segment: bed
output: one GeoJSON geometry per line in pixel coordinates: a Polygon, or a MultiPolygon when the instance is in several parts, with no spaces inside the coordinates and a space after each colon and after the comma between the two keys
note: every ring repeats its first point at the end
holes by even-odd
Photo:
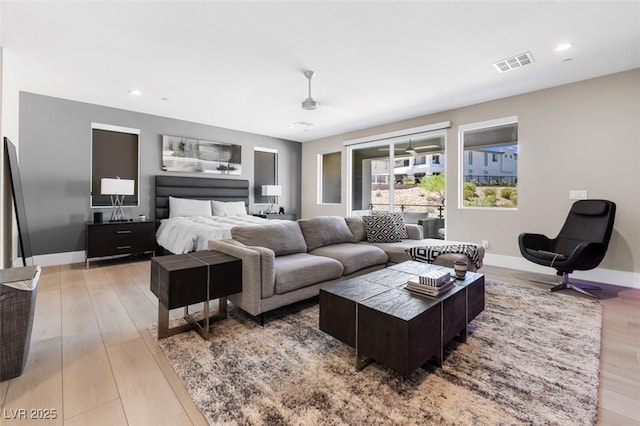
{"type": "Polygon", "coordinates": [[[246,214],[249,201],[249,181],[240,179],[207,178],[157,175],[155,179],[155,213],[158,226],[156,237],[158,244],[165,252],[179,254],[208,249],[208,240],[230,238],[230,228],[237,225],[262,224],[268,220],[246,214]],[[205,212],[206,204],[212,202],[210,213],[205,212]],[[172,204],[174,208],[174,214],[169,210],[172,204]]]}

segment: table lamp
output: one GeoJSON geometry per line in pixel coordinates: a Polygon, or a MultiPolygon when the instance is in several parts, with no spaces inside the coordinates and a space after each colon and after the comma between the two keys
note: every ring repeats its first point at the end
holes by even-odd
{"type": "Polygon", "coordinates": [[[101,178],[101,195],[110,195],[112,206],[113,208],[110,221],[112,222],[119,221],[127,221],[122,208],[125,195],[134,195],[134,188],[135,180],[115,178],[101,178]]]}
{"type": "Polygon", "coordinates": [[[273,207],[274,203],[277,203],[277,197],[282,195],[282,187],[278,185],[262,185],[262,196],[266,196],[269,197],[269,201],[270,205],[269,209],[269,213],[273,213],[273,207]]]}

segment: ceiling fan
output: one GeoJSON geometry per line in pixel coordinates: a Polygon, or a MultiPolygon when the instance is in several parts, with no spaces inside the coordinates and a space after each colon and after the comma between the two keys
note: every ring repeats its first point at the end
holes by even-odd
{"type": "MultiPolygon", "coordinates": [[[[409,140],[409,145],[405,148],[394,148],[394,152],[398,152],[405,153],[413,155],[417,155],[417,151],[415,150],[420,149],[424,147],[412,147],[412,140],[409,140]]],[[[380,151],[390,151],[390,148],[379,148],[380,151]]]]}
{"type": "Polygon", "coordinates": [[[311,79],[315,76],[315,72],[311,70],[304,70],[304,74],[308,81],[308,96],[302,103],[302,108],[306,110],[314,110],[318,108],[319,104],[318,102],[314,100],[311,96],[311,79]]]}

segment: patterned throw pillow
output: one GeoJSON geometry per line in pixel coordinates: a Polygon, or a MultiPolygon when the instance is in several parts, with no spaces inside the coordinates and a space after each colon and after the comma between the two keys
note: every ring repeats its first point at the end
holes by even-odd
{"type": "Polygon", "coordinates": [[[368,242],[377,243],[397,242],[401,241],[400,235],[397,230],[397,226],[393,219],[388,215],[373,215],[369,216],[363,216],[362,218],[365,225],[366,234],[368,242]]]}
{"type": "Polygon", "coordinates": [[[372,211],[371,214],[375,216],[390,216],[392,219],[400,236],[401,239],[408,239],[409,237],[406,228],[405,224],[404,219],[401,213],[393,213],[385,211],[372,211]]]}

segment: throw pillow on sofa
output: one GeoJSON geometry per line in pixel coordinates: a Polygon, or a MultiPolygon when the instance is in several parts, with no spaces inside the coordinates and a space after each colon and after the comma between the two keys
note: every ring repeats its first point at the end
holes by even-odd
{"type": "Polygon", "coordinates": [[[379,243],[398,242],[402,239],[398,231],[396,223],[390,215],[373,215],[362,217],[365,226],[367,241],[373,243],[379,243]]]}
{"type": "Polygon", "coordinates": [[[402,214],[398,213],[394,213],[385,211],[372,211],[371,215],[378,216],[387,216],[391,217],[394,223],[399,234],[401,239],[409,239],[408,234],[402,214]]]}

